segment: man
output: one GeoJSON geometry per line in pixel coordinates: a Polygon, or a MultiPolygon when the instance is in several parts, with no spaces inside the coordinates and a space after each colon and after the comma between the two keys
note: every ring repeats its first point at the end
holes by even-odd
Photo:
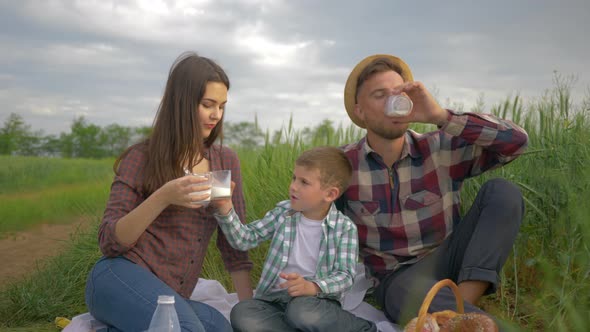
{"type": "MultiPolygon", "coordinates": [[[[355,124],[367,130],[367,135],[358,142],[342,147],[354,167],[351,185],[338,202],[338,207],[357,224],[361,256],[368,270],[368,274],[379,282],[375,290],[376,300],[390,320],[402,324],[417,314],[419,306],[428,290],[439,280],[449,278],[456,282],[464,299],[466,312],[482,312],[476,305],[481,296],[495,292],[499,281],[499,273],[509,254],[516,237],[524,212],[522,195],[516,186],[502,179],[490,180],[481,187],[473,204],[465,216],[460,216],[460,190],[464,180],[509,163],[526,150],[528,138],[526,132],[512,122],[489,115],[455,112],[441,108],[422,83],[414,81],[409,67],[402,59],[389,55],[372,55],[361,61],[351,72],[345,86],[345,106],[349,116],[355,124]],[[384,112],[386,100],[389,96],[400,94],[409,97],[413,103],[412,111],[405,116],[389,117],[384,112]],[[436,124],[438,130],[421,135],[407,128],[410,123],[436,124]]],[[[428,311],[455,310],[455,299],[450,289],[446,288],[438,293],[428,311]]]]}

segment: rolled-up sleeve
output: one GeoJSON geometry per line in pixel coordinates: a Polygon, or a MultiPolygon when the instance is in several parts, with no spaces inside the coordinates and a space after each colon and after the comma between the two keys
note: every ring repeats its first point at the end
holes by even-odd
{"type": "Polygon", "coordinates": [[[142,152],[135,150],[131,150],[125,158],[120,162],[118,170],[119,175],[116,175],[112,184],[110,194],[98,233],[98,240],[100,249],[103,254],[108,257],[118,256],[128,251],[134,244],[127,246],[120,243],[117,238],[115,232],[116,223],[136,207],[143,199],[141,194],[140,179],[143,173],[144,157],[142,152]]]}

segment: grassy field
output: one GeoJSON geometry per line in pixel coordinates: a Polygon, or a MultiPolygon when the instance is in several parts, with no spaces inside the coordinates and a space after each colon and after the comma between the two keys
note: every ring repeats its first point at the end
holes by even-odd
{"type": "Polygon", "coordinates": [[[0,238],[11,232],[23,230],[40,223],[62,223],[82,214],[93,215],[101,215],[113,175],[111,168],[114,160],[94,160],[0,156],[0,213],[0,238]]]}
{"type": "MultiPolygon", "coordinates": [[[[513,119],[526,128],[530,138],[530,147],[526,154],[506,167],[467,181],[463,191],[464,207],[468,207],[475,196],[478,188],[485,180],[495,177],[503,177],[519,185],[525,197],[527,213],[512,254],[501,275],[502,285],[496,294],[487,298],[484,303],[486,309],[512,325],[515,331],[587,331],[590,324],[590,205],[590,126],[587,111],[572,105],[567,89],[557,88],[536,102],[524,106],[518,98],[513,98],[490,110],[503,117],[513,119]]],[[[86,311],[83,298],[84,284],[88,270],[99,256],[94,230],[74,236],[71,248],[28,279],[0,291],[0,327],[4,331],[52,331],[51,323],[56,316],[72,316],[86,311]]],[[[356,139],[362,134],[353,128],[341,129],[324,136],[315,137],[312,143],[304,144],[301,135],[287,127],[280,142],[268,142],[261,150],[239,150],[242,166],[249,221],[260,217],[278,201],[286,198],[294,160],[299,153],[311,145],[336,145],[356,139]]],[[[85,164],[87,169],[93,169],[96,177],[78,176],[50,179],[63,171],[57,171],[51,175],[38,175],[44,179],[27,178],[7,185],[8,191],[0,191],[0,195],[20,195],[27,198],[33,188],[40,196],[47,190],[69,191],[65,188],[84,188],[84,181],[99,183],[110,180],[110,162],[98,161],[85,164]]],[[[213,245],[206,259],[203,278],[218,279],[231,291],[232,287],[228,275],[221,267],[219,254],[213,245]]],[[[101,214],[95,212],[96,206],[88,202],[98,199],[88,193],[78,192],[71,201],[56,208],[66,210],[73,205],[96,215],[96,228],[101,214]]],[[[1,160],[2,181],[10,182],[16,176],[5,169],[21,169],[10,165],[14,161],[21,165],[36,164],[34,159],[24,161],[10,157],[1,160]]],[[[250,252],[256,267],[252,274],[253,284],[257,281],[266,247],[260,247],[250,252]]],[[[42,164],[55,169],[68,167],[74,160],[65,161],[43,159],[42,164]]],[[[56,210],[50,219],[64,213],[56,210]]],[[[23,177],[28,177],[30,173],[22,171],[23,177]]],[[[32,165],[31,172],[40,167],[32,165]]],[[[6,212],[1,210],[3,220],[6,212]]],[[[20,204],[17,199],[12,204],[20,204]]]]}

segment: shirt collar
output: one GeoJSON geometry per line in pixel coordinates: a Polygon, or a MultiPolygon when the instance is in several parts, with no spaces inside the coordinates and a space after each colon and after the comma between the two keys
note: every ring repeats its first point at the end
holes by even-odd
{"type": "MultiPolygon", "coordinates": [[[[412,135],[412,130],[407,130],[404,135],[404,143],[400,157],[400,160],[405,158],[408,156],[414,159],[419,158],[422,156],[420,152],[416,147],[415,142],[412,135]]],[[[377,152],[370,147],[367,141],[367,137],[365,136],[359,142],[360,150],[366,158],[369,154],[373,153],[377,154],[377,152]]]]}
{"type": "MultiPolygon", "coordinates": [[[[323,219],[322,224],[326,224],[327,226],[331,228],[335,228],[336,226],[338,211],[334,202],[332,202],[330,206],[330,208],[325,218],[323,219]]],[[[290,217],[291,217],[300,212],[295,210],[291,209],[285,214],[290,217]]]]}
{"type": "Polygon", "coordinates": [[[329,210],[328,213],[324,219],[323,223],[327,224],[329,227],[334,228],[336,227],[336,223],[338,214],[338,211],[334,202],[332,202],[329,210]]]}
{"type": "Polygon", "coordinates": [[[202,153],[203,154],[203,158],[208,159],[206,160],[211,160],[210,155],[211,157],[211,147],[205,147],[202,153]]]}

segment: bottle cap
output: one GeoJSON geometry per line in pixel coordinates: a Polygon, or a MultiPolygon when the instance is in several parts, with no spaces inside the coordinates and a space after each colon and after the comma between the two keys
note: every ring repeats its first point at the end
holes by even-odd
{"type": "Polygon", "coordinates": [[[160,295],[158,298],[158,304],[174,304],[175,302],[174,296],[160,295]]]}

